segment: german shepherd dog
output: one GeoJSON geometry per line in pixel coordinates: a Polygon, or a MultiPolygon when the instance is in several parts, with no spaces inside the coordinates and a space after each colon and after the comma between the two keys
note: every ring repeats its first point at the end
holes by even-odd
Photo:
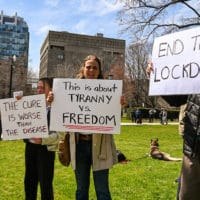
{"type": "Polygon", "coordinates": [[[177,158],[171,157],[168,153],[162,152],[160,151],[159,147],[158,138],[154,139],[151,139],[150,145],[150,149],[149,156],[153,157],[151,158],[167,161],[182,161],[182,159],[181,158],[177,158]]]}

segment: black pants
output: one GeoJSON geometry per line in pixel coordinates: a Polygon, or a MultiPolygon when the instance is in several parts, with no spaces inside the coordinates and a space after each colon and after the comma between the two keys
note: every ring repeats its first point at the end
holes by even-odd
{"type": "Polygon", "coordinates": [[[52,200],[54,199],[53,192],[53,182],[54,168],[55,152],[52,152],[48,151],[46,146],[45,145],[41,145],[29,143],[27,141],[25,149],[25,177],[24,181],[25,191],[25,200],[36,200],[37,198],[37,191],[38,183],[40,183],[41,195],[41,200],[52,200]]]}

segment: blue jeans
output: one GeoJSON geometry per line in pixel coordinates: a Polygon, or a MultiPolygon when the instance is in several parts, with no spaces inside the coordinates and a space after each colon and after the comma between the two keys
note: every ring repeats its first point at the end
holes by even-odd
{"type": "MultiPolygon", "coordinates": [[[[80,140],[78,144],[76,146],[76,167],[75,174],[77,186],[76,195],[76,200],[88,200],[89,198],[89,193],[90,177],[90,173],[92,162],[92,141],[82,141],[80,140]]],[[[109,177],[109,171],[110,170],[106,169],[105,170],[93,171],[93,177],[95,188],[97,199],[98,200],[111,200],[111,196],[110,194],[108,181],[109,177]]]]}

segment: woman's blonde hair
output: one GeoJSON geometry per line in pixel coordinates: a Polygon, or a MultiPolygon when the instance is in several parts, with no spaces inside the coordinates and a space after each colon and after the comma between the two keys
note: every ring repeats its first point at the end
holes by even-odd
{"type": "Polygon", "coordinates": [[[83,62],[78,74],[77,74],[76,78],[82,79],[86,78],[84,76],[84,69],[86,61],[90,60],[94,60],[98,63],[99,67],[99,74],[97,78],[98,79],[103,79],[103,76],[101,66],[101,62],[99,58],[95,55],[88,55],[83,61],[83,62]]]}

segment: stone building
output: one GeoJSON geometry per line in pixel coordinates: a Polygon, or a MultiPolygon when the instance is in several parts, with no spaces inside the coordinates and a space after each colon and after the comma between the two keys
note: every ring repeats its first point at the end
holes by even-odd
{"type": "Polygon", "coordinates": [[[29,35],[28,26],[24,19],[18,16],[17,17],[17,13],[13,16],[8,16],[3,14],[3,11],[1,11],[0,18],[0,69],[1,73],[0,78],[0,98],[5,98],[12,97],[13,91],[22,90],[26,93],[27,86],[26,81],[27,83],[28,60],[29,39],[29,35]]]}
{"type": "Polygon", "coordinates": [[[115,73],[113,72],[116,67],[120,68],[124,71],[125,47],[125,40],[122,40],[110,38],[104,38],[103,34],[99,33],[94,36],[84,35],[65,32],[49,31],[47,36],[42,45],[40,52],[40,77],[49,77],[70,78],[74,78],[78,72],[83,59],[90,54],[94,54],[100,57],[105,78],[108,78],[108,76],[111,72],[113,74],[113,78],[115,78],[115,73]]]}

